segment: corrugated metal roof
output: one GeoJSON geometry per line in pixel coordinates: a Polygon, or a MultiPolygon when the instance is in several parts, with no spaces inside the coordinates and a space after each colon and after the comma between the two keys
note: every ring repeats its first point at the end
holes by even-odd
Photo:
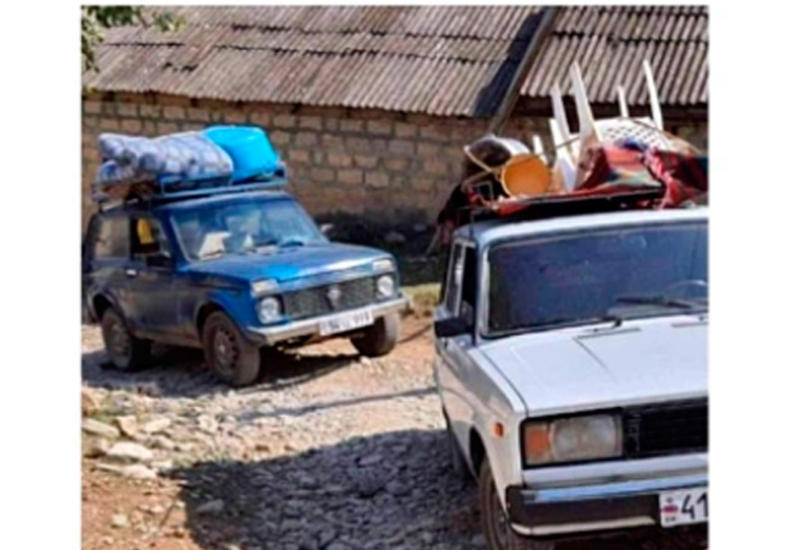
{"type": "Polygon", "coordinates": [[[366,107],[441,115],[490,116],[502,99],[525,48],[536,29],[540,8],[521,6],[484,7],[274,6],[266,7],[180,7],[168,8],[186,22],[180,31],[169,33],[133,27],[111,29],[97,52],[98,73],[85,73],[84,85],[102,91],[165,93],[212,99],[290,103],[325,106],[366,107]]]}
{"type": "Polygon", "coordinates": [[[521,95],[535,98],[547,98],[553,84],[558,83],[563,93],[571,91],[568,70],[574,60],[580,64],[590,101],[599,103],[616,102],[616,86],[624,85],[629,105],[646,105],[648,101],[641,61],[647,57],[652,66],[662,105],[676,106],[705,105],[708,101],[708,10],[701,6],[642,7],[634,6],[586,6],[562,8],[556,16],[552,30],[523,85],[521,95]]]}
{"type": "MultiPolygon", "coordinates": [[[[101,91],[154,92],[233,101],[261,101],[326,106],[365,107],[440,115],[490,116],[498,107],[537,25],[543,8],[520,6],[481,7],[431,6],[403,7],[369,6],[291,6],[181,7],[168,7],[186,22],[180,30],[169,33],[134,27],[111,29],[96,54],[100,72],[84,74],[84,85],[101,91]]],[[[570,89],[567,69],[575,59],[580,63],[591,102],[616,102],[616,85],[624,84],[630,105],[647,105],[641,62],[645,57],[651,61],[663,106],[705,105],[708,100],[708,13],[704,7],[688,6],[654,7],[592,7],[560,7],[550,34],[545,38],[520,92],[522,96],[545,99],[555,81],[566,94],[570,89]]]]}

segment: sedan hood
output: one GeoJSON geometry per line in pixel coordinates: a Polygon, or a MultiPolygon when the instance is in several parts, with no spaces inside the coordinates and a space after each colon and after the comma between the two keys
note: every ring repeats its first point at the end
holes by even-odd
{"type": "Polygon", "coordinates": [[[610,329],[567,329],[509,337],[481,347],[481,351],[508,380],[520,395],[530,415],[543,415],[707,395],[707,322],[696,317],[681,316],[625,322],[621,327],[610,329]]]}
{"type": "Polygon", "coordinates": [[[249,281],[272,279],[283,282],[306,277],[364,266],[376,259],[387,257],[387,253],[379,250],[360,246],[335,243],[323,243],[303,246],[282,248],[272,253],[234,256],[213,260],[208,260],[191,264],[189,270],[198,274],[232,277],[249,281]]]}

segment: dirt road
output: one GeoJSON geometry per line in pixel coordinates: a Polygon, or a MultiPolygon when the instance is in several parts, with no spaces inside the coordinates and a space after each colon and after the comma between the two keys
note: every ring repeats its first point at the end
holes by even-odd
{"type": "MultiPolygon", "coordinates": [[[[346,549],[395,548],[418,549],[484,548],[484,541],[479,531],[474,484],[461,482],[451,471],[444,425],[431,374],[432,342],[429,317],[406,319],[401,343],[391,355],[377,360],[360,359],[348,341],[333,341],[291,354],[269,354],[263,378],[253,387],[235,391],[214,382],[196,353],[169,353],[159,358],[153,368],[130,374],[103,369],[104,356],[97,328],[83,328],[83,380],[94,400],[90,418],[121,433],[104,438],[84,436],[83,489],[83,547],[88,550],[105,548],[208,549],[346,549]],[[138,470],[121,470],[136,463],[138,470]]],[[[649,539],[632,547],[665,549],[667,543],[649,539]]],[[[690,541],[679,539],[668,548],[693,548],[690,541]]],[[[631,542],[614,541],[610,547],[631,547],[631,542]]]]}

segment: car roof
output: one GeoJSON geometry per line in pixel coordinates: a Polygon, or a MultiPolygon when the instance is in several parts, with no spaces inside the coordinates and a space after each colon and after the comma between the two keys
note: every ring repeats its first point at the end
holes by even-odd
{"type": "Polygon", "coordinates": [[[124,204],[119,204],[104,210],[103,214],[112,214],[120,212],[145,212],[168,211],[176,211],[194,208],[200,206],[219,204],[257,199],[294,199],[291,195],[283,191],[252,191],[250,192],[239,192],[187,199],[164,202],[149,203],[145,201],[140,201],[124,204]]]}
{"type": "Polygon", "coordinates": [[[607,213],[585,214],[555,217],[546,219],[523,221],[508,219],[496,219],[468,224],[459,228],[453,236],[475,241],[480,247],[494,241],[569,231],[576,231],[623,225],[637,225],[692,221],[708,221],[708,207],[694,207],[683,209],[651,210],[630,210],[607,213]]]}

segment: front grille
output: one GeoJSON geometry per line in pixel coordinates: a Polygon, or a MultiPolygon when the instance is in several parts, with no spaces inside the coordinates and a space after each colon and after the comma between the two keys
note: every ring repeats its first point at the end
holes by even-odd
{"type": "Polygon", "coordinates": [[[374,302],[376,294],[376,284],[374,278],[366,277],[287,293],[283,295],[284,310],[286,314],[296,319],[300,318],[317,316],[365,306],[374,302]],[[333,287],[337,287],[340,291],[340,298],[334,303],[328,296],[329,290],[333,287]]]}
{"type": "Polygon", "coordinates": [[[624,447],[627,458],[641,458],[655,456],[706,451],[708,444],[708,404],[706,399],[636,407],[626,409],[623,414],[624,447]]]}

